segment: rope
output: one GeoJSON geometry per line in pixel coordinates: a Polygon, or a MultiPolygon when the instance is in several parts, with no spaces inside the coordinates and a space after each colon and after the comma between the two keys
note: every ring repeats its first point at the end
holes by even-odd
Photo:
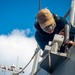
{"type": "Polygon", "coordinates": [[[26,68],[30,63],[33,59],[40,49],[41,48],[36,48],[36,51],[29,62],[28,63],[21,71],[15,74],[16,75],[18,75],[24,71],[25,68],[26,70],[26,68]]]}

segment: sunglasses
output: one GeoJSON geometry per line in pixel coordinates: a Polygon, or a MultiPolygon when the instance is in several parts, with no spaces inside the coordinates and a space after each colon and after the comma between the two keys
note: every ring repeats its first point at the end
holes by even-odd
{"type": "Polygon", "coordinates": [[[43,31],[54,30],[56,26],[56,24],[52,25],[54,24],[51,24],[49,25],[44,28],[43,27],[43,31]]]}

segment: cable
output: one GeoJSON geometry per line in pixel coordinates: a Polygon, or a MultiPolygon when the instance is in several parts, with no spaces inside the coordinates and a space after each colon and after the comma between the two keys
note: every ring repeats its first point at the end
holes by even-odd
{"type": "Polygon", "coordinates": [[[25,70],[26,68],[30,63],[35,56],[38,52],[40,49],[40,47],[36,48],[36,51],[33,55],[31,59],[25,67],[19,72],[14,75],[18,75],[23,72],[24,68],[25,70]]]}

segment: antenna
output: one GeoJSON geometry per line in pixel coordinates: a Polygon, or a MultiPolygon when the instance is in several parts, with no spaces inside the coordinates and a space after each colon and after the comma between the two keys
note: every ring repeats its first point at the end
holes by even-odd
{"type": "Polygon", "coordinates": [[[19,57],[17,57],[16,69],[18,70],[18,63],[19,57]]]}
{"type": "MultiPolygon", "coordinates": [[[[34,59],[32,70],[32,71],[30,75],[35,75],[35,73],[37,69],[39,60],[41,50],[40,52],[40,48],[38,44],[37,45],[37,49],[36,47],[35,54],[37,50],[38,51],[34,59]]],[[[41,9],[41,0],[39,0],[38,11],[41,9]]]]}
{"type": "MultiPolygon", "coordinates": [[[[41,10],[41,0],[38,0],[38,11],[41,10]]],[[[37,20],[35,16],[35,24],[37,20]]]]}
{"type": "Polygon", "coordinates": [[[38,10],[42,9],[41,8],[41,0],[39,0],[39,6],[38,10]]]}

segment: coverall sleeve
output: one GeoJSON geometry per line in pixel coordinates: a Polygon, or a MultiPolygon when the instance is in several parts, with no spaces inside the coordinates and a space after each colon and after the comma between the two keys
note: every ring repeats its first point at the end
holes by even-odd
{"type": "Polygon", "coordinates": [[[63,18],[61,18],[59,22],[60,22],[61,26],[59,27],[63,28],[67,23],[69,25],[70,29],[70,33],[69,40],[70,40],[74,41],[75,29],[70,22],[63,18]]]}
{"type": "Polygon", "coordinates": [[[49,44],[48,43],[48,41],[43,38],[41,34],[37,31],[36,30],[35,37],[35,38],[38,44],[43,51],[44,51],[45,45],[49,44]]]}

